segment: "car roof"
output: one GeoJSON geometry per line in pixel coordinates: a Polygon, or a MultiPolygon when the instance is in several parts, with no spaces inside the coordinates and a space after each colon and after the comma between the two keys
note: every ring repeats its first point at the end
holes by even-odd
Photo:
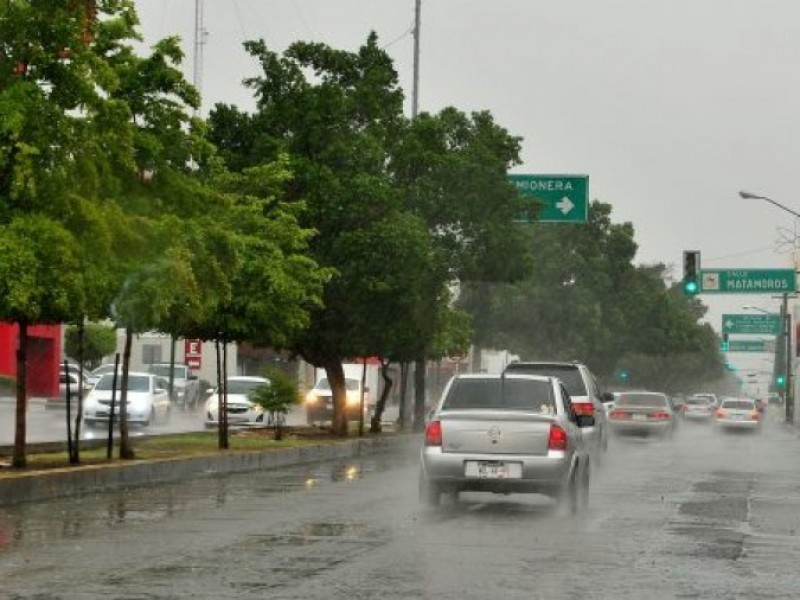
{"type": "Polygon", "coordinates": [[[225,379],[229,382],[232,381],[241,381],[246,382],[250,381],[255,382],[269,382],[268,378],[257,376],[230,376],[225,379]]]}
{"type": "Polygon", "coordinates": [[[548,366],[571,367],[579,368],[585,364],[578,361],[514,361],[505,366],[506,369],[517,367],[534,366],[548,366]]]}

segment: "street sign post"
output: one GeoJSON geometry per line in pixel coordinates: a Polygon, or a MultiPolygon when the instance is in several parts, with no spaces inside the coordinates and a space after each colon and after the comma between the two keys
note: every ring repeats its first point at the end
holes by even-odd
{"type": "Polygon", "coordinates": [[[722,319],[722,332],[730,334],[769,334],[776,335],[781,332],[781,323],[780,314],[723,314],[722,319]]]}
{"type": "Polygon", "coordinates": [[[524,210],[516,221],[525,223],[540,222],[553,222],[582,223],[588,221],[588,175],[549,175],[527,174],[509,174],[508,179],[516,188],[520,197],[524,200],[530,201],[530,206],[524,210]]]}
{"type": "Polygon", "coordinates": [[[762,340],[729,340],[727,351],[730,352],[767,352],[766,346],[766,342],[762,340]]]}
{"type": "Polygon", "coordinates": [[[700,292],[704,294],[713,293],[765,294],[788,293],[796,293],[796,275],[794,269],[744,269],[710,270],[702,269],[701,274],[700,292]]]}

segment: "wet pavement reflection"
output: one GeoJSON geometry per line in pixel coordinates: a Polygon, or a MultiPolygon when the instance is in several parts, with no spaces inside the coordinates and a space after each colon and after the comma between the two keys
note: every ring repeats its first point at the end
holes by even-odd
{"type": "MultiPolygon", "coordinates": [[[[415,456],[404,456],[342,460],[278,469],[274,471],[210,477],[172,484],[163,484],[39,503],[0,507],[0,553],[16,548],[41,546],[61,539],[75,539],[95,531],[171,518],[182,513],[222,509],[231,498],[263,500],[274,494],[294,493],[341,482],[355,482],[374,472],[393,468],[414,462],[415,456]]],[[[318,532],[306,535],[321,535],[326,527],[333,532],[338,524],[316,524],[318,532]]]]}

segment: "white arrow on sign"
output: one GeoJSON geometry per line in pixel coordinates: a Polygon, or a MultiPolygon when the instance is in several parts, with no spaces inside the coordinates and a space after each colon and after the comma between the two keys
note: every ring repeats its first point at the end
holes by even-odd
{"type": "Polygon", "coordinates": [[[560,201],[556,203],[556,207],[565,215],[571,211],[575,206],[573,202],[569,198],[565,196],[560,201]]]}
{"type": "Polygon", "coordinates": [[[725,329],[732,329],[734,324],[735,323],[731,320],[727,320],[724,325],[725,325],[725,329]]]}

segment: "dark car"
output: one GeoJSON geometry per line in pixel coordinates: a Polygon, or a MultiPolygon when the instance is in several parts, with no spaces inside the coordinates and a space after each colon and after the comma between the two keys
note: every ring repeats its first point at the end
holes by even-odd
{"type": "Polygon", "coordinates": [[[602,396],[594,376],[585,364],[576,362],[521,361],[509,363],[504,370],[504,374],[523,374],[556,377],[563,383],[570,396],[576,414],[589,417],[581,422],[581,430],[591,455],[596,462],[601,462],[603,453],[608,449],[608,425],[605,406],[602,401],[602,396]]]}

